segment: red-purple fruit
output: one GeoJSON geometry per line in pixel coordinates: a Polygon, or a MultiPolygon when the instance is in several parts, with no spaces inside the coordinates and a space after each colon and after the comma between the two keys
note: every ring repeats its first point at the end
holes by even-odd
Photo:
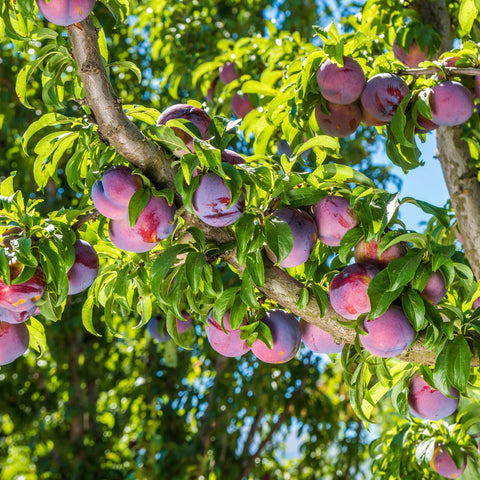
{"type": "Polygon", "coordinates": [[[343,56],[343,68],[328,59],[324,61],[318,70],[316,76],[320,91],[325,99],[332,103],[344,105],[350,104],[356,101],[360,96],[365,86],[366,80],[364,73],[359,63],[351,57],[343,56]]]}
{"type": "Polygon", "coordinates": [[[79,239],[74,243],[75,257],[75,262],[67,273],[69,288],[69,295],[76,294],[88,288],[93,282],[98,274],[99,264],[99,260],[98,255],[93,247],[86,241],[79,239]]]}
{"type": "Polygon", "coordinates": [[[234,62],[226,62],[224,65],[219,68],[219,78],[224,84],[228,84],[235,80],[239,78],[238,74],[236,72],[236,67],[234,62]]]}
{"type": "MultiPolygon", "coordinates": [[[[206,140],[210,137],[208,132],[211,119],[205,111],[197,107],[186,104],[175,104],[164,110],[158,118],[156,124],[157,126],[164,125],[170,120],[179,119],[185,119],[190,122],[198,128],[202,139],[206,140]]],[[[191,152],[195,152],[193,137],[179,127],[172,127],[177,137],[181,139],[191,152]]],[[[184,149],[177,149],[174,153],[176,157],[181,157],[189,152],[184,149]]]]}
{"type": "Polygon", "coordinates": [[[28,350],[29,342],[29,332],[27,326],[23,323],[16,325],[0,322],[0,365],[5,365],[12,362],[22,355],[28,350]]]}
{"type": "Polygon", "coordinates": [[[354,255],[355,261],[358,263],[372,263],[381,269],[386,267],[390,261],[403,256],[407,253],[405,249],[401,244],[396,244],[386,250],[384,250],[380,256],[378,254],[378,243],[374,240],[367,242],[362,239],[355,248],[354,255]]]}
{"type": "MultiPolygon", "coordinates": [[[[293,248],[289,254],[280,264],[281,267],[288,268],[299,266],[307,261],[315,245],[317,238],[317,230],[315,222],[312,217],[302,210],[294,208],[281,208],[273,213],[272,216],[277,217],[287,223],[291,230],[293,237],[293,248]]],[[[275,263],[277,259],[274,253],[269,249],[265,250],[269,259],[275,263]]]]}
{"type": "Polygon", "coordinates": [[[480,307],[480,297],[477,297],[473,302],[472,308],[476,309],[480,307]]]}
{"type": "Polygon", "coordinates": [[[417,117],[417,122],[419,126],[420,127],[416,127],[415,132],[418,133],[427,133],[436,129],[439,125],[436,124],[431,120],[427,118],[420,114],[417,117]]]}
{"type": "Polygon", "coordinates": [[[302,338],[303,342],[311,351],[319,353],[330,354],[340,353],[345,345],[344,343],[337,344],[332,335],[316,326],[303,320],[300,320],[300,324],[302,332],[302,338]]]}
{"type": "MultiPolygon", "coordinates": [[[[33,315],[38,301],[43,295],[45,287],[45,278],[42,270],[38,267],[32,277],[23,283],[7,285],[0,279],[0,307],[15,313],[19,314],[32,311],[29,316],[33,315]]],[[[10,263],[10,277],[12,281],[19,276],[22,271],[23,267],[19,262],[10,263]]]]}
{"type": "Polygon", "coordinates": [[[368,319],[364,321],[363,328],[367,333],[367,335],[360,335],[360,342],[366,350],[376,356],[386,358],[397,356],[407,349],[412,343],[415,337],[415,332],[402,310],[399,306],[391,305],[384,314],[372,320],[368,319]]]}
{"type": "Polygon", "coordinates": [[[380,271],[377,267],[371,264],[353,264],[348,266],[340,273],[335,276],[330,283],[329,294],[330,303],[335,312],[344,318],[352,320],[357,319],[361,314],[368,313],[371,307],[369,298],[367,292],[368,287],[372,279],[380,271]]]}
{"type": "Polygon", "coordinates": [[[473,113],[474,107],[473,96],[467,88],[459,82],[453,81],[447,81],[439,84],[432,88],[429,99],[432,116],[432,120],[435,124],[443,126],[452,126],[459,125],[467,121],[473,113]]]}
{"type": "Polygon", "coordinates": [[[96,181],[92,188],[91,195],[93,203],[98,212],[104,216],[111,219],[118,219],[126,217],[128,213],[128,205],[131,198],[136,191],[142,187],[142,181],[140,177],[133,174],[131,169],[125,166],[115,166],[107,170],[103,173],[101,181],[96,181]]]}
{"type": "Polygon", "coordinates": [[[434,420],[435,421],[452,415],[457,409],[459,402],[459,393],[457,389],[452,386],[450,389],[450,393],[453,398],[449,398],[436,389],[430,386],[422,377],[418,372],[412,378],[409,385],[408,401],[409,409],[411,414],[422,419],[434,420]]]}
{"type": "Polygon", "coordinates": [[[61,26],[65,26],[77,23],[86,18],[92,10],[94,6],[95,0],[36,0],[38,8],[44,17],[51,23],[61,26]]]}
{"type": "Polygon", "coordinates": [[[151,195],[150,200],[138,216],[132,229],[134,234],[138,236],[143,242],[150,243],[155,243],[168,237],[173,231],[175,227],[175,213],[176,209],[173,205],[169,205],[167,201],[164,197],[158,197],[151,195]]]}
{"type": "Polygon", "coordinates": [[[232,150],[228,149],[226,149],[222,151],[221,156],[221,161],[233,165],[237,165],[244,164],[246,163],[244,158],[240,155],[232,150]]]}
{"type": "Polygon", "coordinates": [[[409,92],[409,88],[403,79],[397,75],[389,73],[381,73],[374,76],[368,80],[361,96],[361,103],[363,108],[375,118],[381,121],[388,122],[392,119],[399,105],[403,99],[409,92]]]}
{"type": "Polygon", "coordinates": [[[127,218],[111,220],[109,226],[109,231],[110,239],[114,245],[123,250],[135,252],[139,253],[148,251],[155,247],[160,241],[168,237],[173,231],[175,227],[175,207],[169,205],[165,198],[151,195],[150,200],[137,218],[133,227],[130,227],[127,218]]]}
{"type": "Polygon", "coordinates": [[[354,103],[346,105],[338,105],[327,101],[326,107],[329,113],[330,114],[326,114],[321,110],[321,106],[319,103],[315,110],[315,116],[317,123],[322,131],[328,135],[341,138],[347,137],[356,131],[360,123],[362,116],[361,110],[358,105],[354,103]]]}
{"type": "Polygon", "coordinates": [[[406,52],[405,49],[398,45],[397,40],[395,40],[393,46],[393,52],[396,58],[401,62],[407,66],[411,68],[416,68],[419,64],[427,59],[428,51],[427,46],[423,51],[414,39],[406,52]]]}
{"type": "Polygon", "coordinates": [[[122,219],[110,220],[108,229],[111,242],[118,248],[122,250],[139,253],[147,252],[154,248],[160,242],[151,243],[145,242],[133,232],[133,230],[129,225],[128,220],[126,218],[122,219]]]}
{"type": "Polygon", "coordinates": [[[341,240],[346,232],[355,227],[359,224],[359,218],[347,199],[337,196],[327,195],[318,202],[314,210],[314,216],[316,221],[320,241],[329,246],[339,246],[341,240]]]}
{"type": "Polygon", "coordinates": [[[254,108],[249,99],[247,94],[240,95],[235,93],[231,100],[231,109],[234,115],[238,118],[243,118],[254,108]]]}
{"type": "Polygon", "coordinates": [[[430,462],[430,466],[435,472],[444,477],[449,479],[453,479],[457,478],[462,475],[466,467],[467,463],[467,458],[465,452],[463,452],[463,463],[460,468],[457,467],[454,461],[444,446],[440,445],[435,448],[433,456],[430,462]]]}
{"type": "Polygon", "coordinates": [[[202,221],[208,225],[218,227],[223,227],[232,224],[242,215],[245,204],[243,194],[241,194],[239,200],[229,207],[231,195],[225,182],[222,178],[213,173],[207,173],[201,177],[198,188],[194,193],[192,199],[192,207],[195,213],[202,221]]]}
{"type": "Polygon", "coordinates": [[[206,330],[208,340],[212,348],[218,353],[227,357],[235,357],[240,356],[250,350],[245,341],[240,338],[240,328],[234,330],[231,328],[230,317],[230,310],[224,313],[223,322],[223,327],[213,318],[213,311],[210,311],[206,320],[207,323],[206,330]]]}
{"type": "Polygon", "coordinates": [[[302,334],[300,324],[294,315],[283,310],[277,309],[273,309],[266,312],[265,316],[262,321],[268,326],[271,332],[273,343],[273,348],[271,349],[263,342],[259,339],[255,340],[252,346],[252,351],[257,358],[262,361],[268,363],[284,363],[292,359],[295,355],[300,347],[302,334]]]}
{"type": "Polygon", "coordinates": [[[445,280],[443,276],[439,271],[434,271],[431,275],[425,286],[425,287],[421,293],[422,297],[434,305],[440,302],[445,296],[447,291],[446,286],[445,280]]]}
{"type": "Polygon", "coordinates": [[[26,310],[20,311],[12,311],[5,308],[0,308],[0,323],[3,322],[11,324],[15,324],[22,323],[26,321],[30,318],[35,315],[37,311],[37,307],[33,307],[26,310]]]}

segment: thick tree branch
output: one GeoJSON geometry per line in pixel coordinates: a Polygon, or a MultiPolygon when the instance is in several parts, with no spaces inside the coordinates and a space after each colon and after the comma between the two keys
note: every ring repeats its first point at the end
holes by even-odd
{"type": "MultiPolygon", "coordinates": [[[[100,130],[114,148],[131,163],[141,169],[155,183],[173,188],[174,172],[161,148],[145,137],[123,112],[120,100],[115,94],[99,51],[97,32],[89,18],[77,24],[67,27],[79,73],[85,88],[87,102],[94,114],[100,130]]],[[[344,327],[337,322],[335,313],[330,306],[325,315],[321,317],[319,308],[312,294],[304,309],[300,309],[297,305],[300,291],[303,285],[265,259],[265,284],[260,289],[266,296],[305,320],[318,326],[332,334],[337,342],[353,343],[355,338],[355,330],[344,327]]],[[[210,227],[201,222],[197,217],[186,212],[182,215],[188,225],[198,227],[209,241],[219,244],[234,241],[234,236],[226,229],[210,227]]],[[[426,350],[420,337],[400,358],[406,361],[422,364],[432,364],[436,361],[434,352],[426,350]]],[[[245,267],[239,264],[234,251],[224,256],[224,260],[241,274],[245,267]]],[[[478,358],[474,363],[478,366],[478,358]]],[[[463,230],[461,222],[459,227],[463,230]]]]}
{"type": "Polygon", "coordinates": [[[68,26],[67,30],[71,40],[73,56],[77,64],[78,71],[85,89],[87,104],[93,113],[99,129],[103,137],[107,138],[116,151],[134,165],[139,168],[150,178],[159,185],[174,188],[174,172],[162,149],[142,134],[136,125],[131,122],[123,111],[121,101],[115,94],[101,56],[99,48],[97,31],[93,25],[91,20],[88,16],[84,21],[68,26]]]}

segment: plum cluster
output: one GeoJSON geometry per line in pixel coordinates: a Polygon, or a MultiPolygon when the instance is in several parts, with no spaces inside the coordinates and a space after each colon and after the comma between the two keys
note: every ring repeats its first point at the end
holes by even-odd
{"type": "Polygon", "coordinates": [[[91,193],[92,200],[98,212],[110,219],[109,226],[109,233],[110,239],[114,245],[123,250],[139,253],[148,251],[155,247],[162,240],[166,238],[175,230],[175,207],[168,204],[167,200],[162,197],[157,197],[151,194],[148,202],[138,216],[133,226],[130,227],[128,206],[132,197],[142,186],[142,182],[139,176],[133,174],[130,168],[123,166],[114,166],[105,171],[101,179],[94,183],[91,193]]]}
{"type": "MultiPolygon", "coordinates": [[[[24,282],[7,284],[0,280],[0,365],[5,365],[12,362],[27,351],[29,343],[29,332],[25,322],[35,315],[40,313],[37,304],[44,294],[46,283],[45,276],[41,268],[37,267],[32,277],[24,282]]],[[[67,273],[69,290],[67,294],[71,295],[81,292],[90,286],[98,274],[99,262],[98,255],[92,246],[83,240],[77,240],[74,245],[75,255],[74,263],[67,273]]],[[[9,265],[10,280],[14,281],[22,274],[24,267],[19,261],[12,261],[9,265]]]]}
{"type": "MultiPolygon", "coordinates": [[[[223,178],[213,172],[208,172],[200,177],[198,186],[192,197],[192,209],[201,220],[208,225],[216,227],[224,227],[232,224],[240,218],[245,208],[245,201],[243,192],[235,203],[231,204],[231,194],[223,178]]],[[[211,119],[206,112],[199,108],[186,104],[176,104],[166,109],[157,120],[157,126],[166,124],[170,120],[186,120],[192,123],[199,131],[203,140],[207,140],[209,136],[209,127],[211,119]]],[[[173,126],[175,133],[190,150],[178,149],[173,152],[177,157],[181,157],[190,151],[195,153],[194,141],[192,136],[180,128],[173,126]]],[[[243,157],[231,150],[227,149],[222,151],[221,158],[222,162],[234,165],[245,163],[243,157]]],[[[197,176],[199,172],[195,169],[192,176],[197,176]]]]}
{"type": "MultiPolygon", "coordinates": [[[[365,125],[382,126],[391,121],[401,102],[409,93],[409,87],[400,76],[390,73],[380,73],[373,76],[367,81],[361,66],[354,58],[344,56],[342,67],[327,58],[320,66],[316,74],[319,90],[325,100],[316,106],[315,117],[320,129],[327,134],[336,137],[345,137],[354,133],[362,121],[365,125]]],[[[474,110],[474,97],[468,88],[456,81],[445,81],[440,77],[441,82],[432,88],[429,94],[429,101],[432,117],[431,121],[420,114],[417,119],[419,133],[430,131],[440,126],[453,126],[462,124],[470,118],[474,110]]],[[[407,52],[395,42],[393,48],[394,55],[407,66],[415,67],[427,58],[427,50],[422,50],[413,39],[407,52]]],[[[454,60],[450,59],[445,65],[450,65],[454,60]]]]}
{"type": "Polygon", "coordinates": [[[79,22],[85,19],[92,11],[96,0],[36,0],[38,8],[44,17],[51,23],[61,26],[68,26],[79,22]]]}
{"type": "MultiPolygon", "coordinates": [[[[237,68],[236,63],[227,61],[219,69],[218,77],[213,81],[207,93],[207,98],[211,103],[213,100],[213,94],[216,86],[219,81],[226,85],[240,78],[239,74],[237,72],[237,68]]],[[[230,99],[230,106],[233,114],[238,118],[243,119],[254,108],[247,94],[234,93],[236,94],[230,99]]]]}

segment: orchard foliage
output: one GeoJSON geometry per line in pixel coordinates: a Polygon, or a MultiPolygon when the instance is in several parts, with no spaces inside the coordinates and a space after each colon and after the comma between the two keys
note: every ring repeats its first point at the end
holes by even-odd
{"type": "MultiPolygon", "coordinates": [[[[474,219],[479,160],[478,80],[480,76],[480,30],[476,17],[480,4],[473,0],[453,4],[440,0],[407,4],[384,0],[346,7],[342,18],[333,18],[327,7],[318,7],[330,20],[311,26],[309,12],[316,12],[316,3],[286,1],[276,9],[260,2],[130,2],[123,0],[69,1],[4,0],[1,5],[4,61],[16,76],[1,76],[12,105],[2,111],[2,181],[0,185],[0,356],[3,382],[13,394],[4,400],[8,414],[0,425],[5,438],[3,470],[36,478],[148,478],[161,472],[175,478],[220,478],[227,473],[237,478],[281,478],[284,470],[296,468],[298,478],[365,478],[366,438],[361,422],[378,422],[381,432],[369,449],[374,478],[436,478],[463,473],[463,478],[479,478],[478,441],[480,314],[474,302],[480,295],[480,222],[474,219]],[[456,143],[448,146],[450,163],[462,164],[470,176],[449,172],[445,179],[452,192],[451,204],[440,206],[386,191],[388,167],[373,167],[369,154],[384,142],[387,160],[407,172],[424,164],[419,146],[428,130],[436,130],[439,144],[454,131],[456,143]],[[268,452],[289,429],[306,437],[298,456],[309,458],[294,466],[268,452]],[[408,202],[432,216],[424,232],[408,230],[401,220],[401,207],[408,202]],[[319,353],[340,352],[334,365],[301,346],[302,334],[306,346],[319,353]],[[332,461],[324,461],[325,448],[332,448],[332,461]],[[39,442],[31,432],[43,427],[39,442]],[[62,448],[68,438],[73,450],[62,448]],[[23,357],[28,341],[32,352],[23,357]]],[[[445,173],[446,152],[438,151],[445,173]]]]}

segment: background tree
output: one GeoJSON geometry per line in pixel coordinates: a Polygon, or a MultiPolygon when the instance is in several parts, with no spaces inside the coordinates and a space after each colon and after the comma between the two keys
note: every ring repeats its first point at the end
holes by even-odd
{"type": "Polygon", "coordinates": [[[46,286],[34,315],[27,320],[32,353],[2,368],[4,415],[2,419],[2,478],[144,478],[166,473],[174,478],[283,478],[288,471],[295,478],[371,478],[400,478],[438,478],[428,464],[444,444],[459,467],[468,456],[464,478],[477,478],[478,316],[472,305],[478,294],[478,222],[477,114],[458,125],[436,128],[439,153],[454,211],[385,192],[390,167],[373,167],[369,155],[385,142],[389,160],[407,171],[423,164],[418,147],[420,116],[431,118],[429,90],[447,76],[474,90],[478,61],[477,3],[468,0],[450,4],[440,0],[406,4],[384,1],[344,7],[341,22],[323,21],[333,13],[323,5],[283,2],[279,8],[257,2],[187,3],[96,1],[92,16],[65,28],[46,23],[32,0],[2,1],[2,89],[2,243],[0,269],[4,284],[24,285],[41,266],[46,286]],[[368,287],[371,319],[384,314],[392,302],[401,305],[418,337],[410,348],[394,358],[377,358],[361,348],[364,315],[352,320],[334,313],[327,294],[333,277],[351,261],[357,242],[382,239],[381,246],[401,245],[409,251],[375,276],[368,287]],[[362,124],[353,136],[337,139],[318,128],[315,111],[329,109],[315,76],[327,56],[342,64],[343,54],[357,58],[368,79],[379,72],[397,73],[407,80],[409,92],[388,125],[376,128],[362,124]],[[233,327],[244,321],[242,337],[249,344],[262,341],[271,346],[272,336],[261,320],[267,310],[279,305],[347,343],[335,364],[304,349],[289,363],[274,366],[258,361],[250,352],[236,360],[219,356],[210,349],[203,330],[210,310],[219,322],[228,308],[233,327]],[[131,165],[142,177],[144,186],[132,197],[127,210],[133,225],[150,199],[150,190],[177,208],[175,232],[147,253],[128,253],[111,244],[107,220],[95,211],[91,198],[92,186],[113,165],[131,165]],[[348,198],[361,222],[335,247],[318,241],[306,264],[283,270],[264,257],[260,248],[266,243],[279,261],[291,251],[293,238],[285,224],[268,217],[278,206],[301,207],[305,212],[332,193],[348,198]],[[245,197],[246,208],[237,223],[224,229],[205,225],[194,213],[192,197],[206,169],[223,177],[233,198],[245,197]],[[447,395],[454,386],[462,394],[459,409],[443,421],[422,421],[408,413],[410,377],[419,370],[428,382],[447,395]],[[100,272],[87,292],[70,296],[67,273],[74,263],[77,236],[93,244],[100,257],[100,272]],[[213,119],[205,142],[198,125],[177,120],[156,126],[160,112],[171,104],[188,102],[204,108],[213,119]],[[391,54],[395,41],[408,50],[413,39],[436,60],[410,71],[391,54]],[[402,203],[413,203],[433,216],[425,232],[409,232],[397,217],[402,203]],[[441,272],[449,291],[436,307],[419,295],[433,271],[441,272]],[[172,339],[162,343],[151,339],[143,326],[156,314],[172,339]],[[299,460],[287,462],[277,450],[298,430],[299,460]],[[220,161],[227,146],[243,154],[247,164],[233,167],[220,161]],[[176,158],[171,152],[185,146],[179,128],[194,136],[195,152],[176,158]],[[382,433],[367,453],[368,435],[361,422],[378,421],[382,433]],[[196,328],[179,335],[176,319],[189,312],[196,328]],[[222,81],[221,70],[228,61],[234,64],[232,82],[222,81]],[[464,251],[454,244],[456,228],[463,234],[464,251]],[[238,102],[250,112],[234,122],[238,102]],[[14,257],[25,268],[16,276],[10,265],[14,257]],[[459,58],[452,68],[439,61],[453,55],[459,58]],[[320,25],[311,29],[312,13],[317,13],[320,25]]]}

